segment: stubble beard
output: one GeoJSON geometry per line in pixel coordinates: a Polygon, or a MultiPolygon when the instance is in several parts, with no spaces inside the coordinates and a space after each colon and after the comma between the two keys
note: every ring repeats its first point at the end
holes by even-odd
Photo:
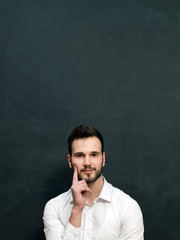
{"type": "Polygon", "coordinates": [[[94,177],[91,178],[91,174],[87,174],[87,177],[81,177],[79,173],[78,172],[78,176],[79,182],[81,180],[85,180],[87,184],[95,182],[102,174],[103,168],[103,164],[102,162],[101,168],[98,170],[96,171],[96,169],[97,168],[86,168],[88,169],[92,169],[97,172],[96,173],[94,177]]]}

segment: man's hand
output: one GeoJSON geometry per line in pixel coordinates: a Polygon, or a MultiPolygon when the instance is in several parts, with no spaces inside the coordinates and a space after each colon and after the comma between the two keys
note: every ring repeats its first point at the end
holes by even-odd
{"type": "Polygon", "coordinates": [[[85,181],[85,180],[78,181],[78,172],[76,166],[74,166],[74,171],[72,184],[71,189],[74,203],[73,207],[80,210],[84,210],[83,209],[85,205],[86,200],[86,196],[87,192],[93,193],[92,192],[85,181]]]}
{"type": "Polygon", "coordinates": [[[85,181],[85,180],[78,181],[78,172],[76,166],[74,166],[74,171],[72,184],[71,188],[73,199],[73,207],[71,215],[69,221],[74,227],[80,227],[81,225],[81,218],[83,209],[85,205],[86,200],[86,196],[87,192],[93,193],[92,192],[85,181]]]}

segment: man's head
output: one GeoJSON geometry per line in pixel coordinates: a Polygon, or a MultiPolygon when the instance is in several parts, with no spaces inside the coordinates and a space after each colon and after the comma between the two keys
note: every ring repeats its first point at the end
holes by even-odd
{"type": "Polygon", "coordinates": [[[71,157],[72,151],[72,144],[74,140],[79,139],[85,139],[89,137],[96,137],[100,140],[101,144],[101,148],[102,154],[104,151],[104,142],[103,138],[101,134],[96,128],[89,126],[84,125],[80,125],[78,126],[73,130],[69,136],[68,141],[68,146],[69,154],[71,157]]]}
{"type": "Polygon", "coordinates": [[[68,143],[69,153],[67,157],[69,165],[70,168],[74,169],[74,167],[76,167],[78,172],[78,176],[79,180],[80,180],[84,179],[87,183],[91,183],[94,182],[101,177],[102,177],[102,168],[104,167],[105,163],[105,157],[103,140],[102,136],[98,130],[92,127],[88,126],[80,125],[73,130],[68,139],[68,143]]]}

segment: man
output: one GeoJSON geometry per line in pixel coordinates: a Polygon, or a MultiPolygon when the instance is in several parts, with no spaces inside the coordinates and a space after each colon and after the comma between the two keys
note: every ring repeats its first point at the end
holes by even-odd
{"type": "Polygon", "coordinates": [[[142,213],[136,201],[120,190],[114,187],[109,183],[105,179],[102,175],[102,170],[105,165],[105,156],[103,138],[98,130],[89,126],[80,125],[73,130],[68,139],[68,143],[69,153],[67,157],[68,161],[69,167],[73,169],[73,176],[72,185],[70,190],[52,199],[46,204],[43,217],[46,240],[128,240],[144,240],[143,236],[144,230],[142,213]]]}

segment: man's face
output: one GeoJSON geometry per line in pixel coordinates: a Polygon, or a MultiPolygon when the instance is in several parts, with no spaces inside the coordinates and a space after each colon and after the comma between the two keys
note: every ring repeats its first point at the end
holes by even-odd
{"type": "Polygon", "coordinates": [[[102,169],[105,164],[105,153],[102,154],[102,152],[101,148],[102,148],[100,140],[96,137],[89,137],[87,138],[77,139],[73,141],[72,146],[72,156],[68,155],[68,159],[69,165],[70,168],[74,168],[75,165],[79,173],[78,174],[79,180],[80,180],[84,179],[87,183],[91,183],[97,180],[102,174],[102,169]]]}

